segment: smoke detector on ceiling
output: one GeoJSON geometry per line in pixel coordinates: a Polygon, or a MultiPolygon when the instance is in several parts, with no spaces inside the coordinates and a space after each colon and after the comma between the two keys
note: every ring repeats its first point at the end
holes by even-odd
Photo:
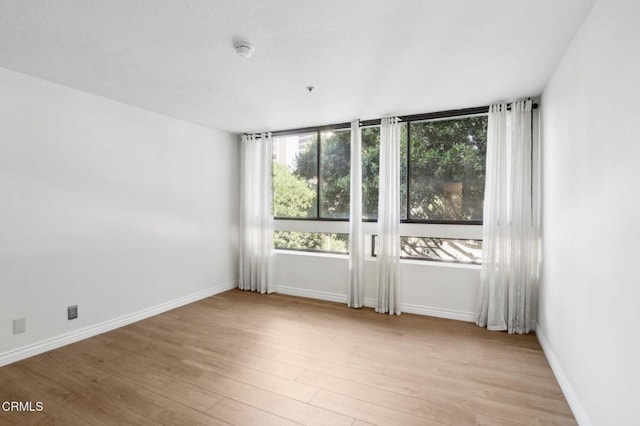
{"type": "Polygon", "coordinates": [[[252,54],[254,50],[253,46],[252,46],[248,43],[242,42],[240,43],[236,43],[234,47],[237,55],[243,58],[249,58],[252,54]]]}

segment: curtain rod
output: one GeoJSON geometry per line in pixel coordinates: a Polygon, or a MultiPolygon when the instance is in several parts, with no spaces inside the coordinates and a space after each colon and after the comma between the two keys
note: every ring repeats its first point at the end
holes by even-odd
{"type": "MultiPolygon", "coordinates": [[[[450,118],[469,115],[480,114],[486,114],[489,110],[489,106],[477,107],[453,110],[439,111],[437,112],[398,116],[400,121],[405,122],[420,121],[444,118],[450,118]]],[[[303,133],[311,133],[321,131],[348,129],[352,126],[350,122],[308,127],[269,132],[273,136],[280,136],[303,133]]],[[[382,119],[360,120],[360,127],[380,125],[382,119]]],[[[532,105],[532,109],[537,109],[539,105],[536,101],[532,105]]],[[[252,134],[258,135],[261,133],[246,133],[247,135],[252,134]]],[[[508,110],[511,110],[511,103],[509,103],[508,110]]]]}

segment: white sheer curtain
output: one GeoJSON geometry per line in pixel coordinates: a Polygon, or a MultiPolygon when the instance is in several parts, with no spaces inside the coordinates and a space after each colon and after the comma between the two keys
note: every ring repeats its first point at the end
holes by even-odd
{"type": "Polygon", "coordinates": [[[487,162],[483,226],[483,260],[480,291],[477,307],[477,324],[490,330],[506,330],[510,333],[527,333],[533,329],[538,275],[538,251],[539,231],[533,217],[532,194],[532,140],[531,129],[532,107],[531,100],[511,103],[511,110],[507,104],[491,105],[489,112],[487,144],[487,162]]]}
{"type": "Polygon", "coordinates": [[[363,271],[364,253],[364,239],[362,225],[362,177],[361,144],[361,132],[359,121],[355,120],[351,124],[350,191],[350,216],[349,255],[349,289],[348,306],[354,308],[361,308],[363,305],[363,297],[364,275],[363,271]]]}
{"type": "Polygon", "coordinates": [[[398,118],[384,118],[381,121],[380,140],[379,191],[377,237],[377,268],[378,294],[376,312],[382,313],[401,314],[400,301],[399,265],[400,245],[399,228],[400,218],[400,126],[398,118]]]}
{"type": "Polygon", "coordinates": [[[270,133],[263,133],[259,137],[254,135],[242,135],[241,150],[241,213],[240,236],[240,262],[239,289],[255,291],[262,293],[270,293],[275,291],[272,280],[272,264],[273,252],[272,175],[271,169],[272,155],[272,139],[270,133]]]}

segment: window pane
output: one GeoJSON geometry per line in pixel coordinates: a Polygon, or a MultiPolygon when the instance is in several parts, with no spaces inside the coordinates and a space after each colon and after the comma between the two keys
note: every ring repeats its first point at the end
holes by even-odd
{"type": "MultiPolygon", "coordinates": [[[[400,258],[409,259],[440,261],[459,263],[472,263],[477,264],[481,263],[482,249],[482,240],[470,240],[424,237],[407,237],[405,236],[400,238],[401,250],[400,258]]],[[[374,236],[373,256],[377,255],[377,236],[374,236]]]]}
{"type": "Polygon", "coordinates": [[[325,131],[320,134],[321,145],[320,148],[321,157],[320,168],[320,216],[324,218],[348,218],[350,206],[350,129],[343,130],[325,131]]]}
{"type": "MultiPolygon", "coordinates": [[[[377,219],[378,215],[379,185],[379,165],[380,143],[380,126],[362,128],[362,176],[363,206],[363,218],[368,219],[377,219]]],[[[407,123],[401,123],[401,127],[400,174],[400,215],[401,219],[406,219],[407,157],[407,123]]]]}
{"type": "Polygon", "coordinates": [[[482,220],[484,190],[487,120],[485,115],[455,119],[426,122],[411,123],[409,192],[410,214],[409,219],[432,220],[476,221],[482,220]]]}
{"type": "Polygon", "coordinates": [[[317,251],[348,254],[348,234],[304,232],[282,231],[274,231],[274,246],[278,249],[288,249],[310,251],[317,251]]]}
{"type": "Polygon", "coordinates": [[[376,219],[378,211],[378,194],[379,172],[380,129],[379,125],[377,127],[362,128],[362,210],[364,219],[376,219]]]}
{"type": "Polygon", "coordinates": [[[315,217],[317,213],[317,133],[284,136],[274,138],[273,160],[273,208],[275,217],[315,217]]]}
{"type": "Polygon", "coordinates": [[[401,257],[407,258],[432,260],[454,262],[481,263],[482,245],[482,240],[467,240],[438,238],[416,237],[401,237],[401,257]]]}
{"type": "Polygon", "coordinates": [[[407,139],[408,123],[401,123],[401,131],[400,164],[400,212],[400,216],[401,220],[407,220],[407,178],[408,174],[407,161],[407,139]]]}

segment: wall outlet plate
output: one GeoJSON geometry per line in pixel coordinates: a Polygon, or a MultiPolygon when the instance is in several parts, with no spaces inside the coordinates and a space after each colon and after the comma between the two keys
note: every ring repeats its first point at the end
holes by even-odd
{"type": "Polygon", "coordinates": [[[14,319],[13,322],[13,335],[18,334],[26,332],[26,318],[20,318],[18,319],[14,319]]]}
{"type": "Polygon", "coordinates": [[[76,319],[78,316],[78,307],[77,305],[73,305],[68,307],[68,320],[76,319]]]}

